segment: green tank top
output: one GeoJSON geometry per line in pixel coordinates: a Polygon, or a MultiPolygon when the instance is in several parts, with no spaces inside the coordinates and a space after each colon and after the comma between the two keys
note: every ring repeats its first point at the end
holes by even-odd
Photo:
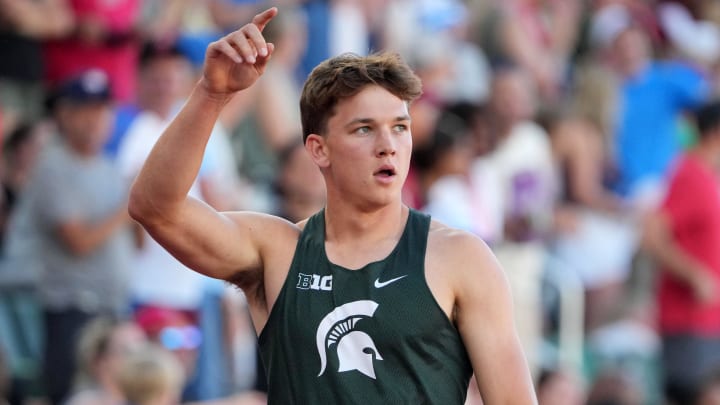
{"type": "Polygon", "coordinates": [[[411,210],[401,238],[392,252],[383,260],[371,263],[358,270],[350,270],[331,263],[326,256],[324,210],[309,219],[300,237],[287,278],[259,338],[261,354],[268,376],[268,404],[429,404],[448,405],[464,403],[472,368],[464,346],[456,329],[436,302],[426,282],[424,264],[430,221],[430,216],[411,210]]]}

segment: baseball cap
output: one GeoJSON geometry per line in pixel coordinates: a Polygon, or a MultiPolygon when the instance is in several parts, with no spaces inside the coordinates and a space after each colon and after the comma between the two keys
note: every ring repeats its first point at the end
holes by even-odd
{"type": "Polygon", "coordinates": [[[103,70],[97,69],[88,69],[60,83],[51,94],[48,104],[51,110],[59,101],[68,101],[77,104],[83,104],[101,102],[108,102],[112,99],[111,94],[111,90],[109,77],[103,70]]]}
{"type": "Polygon", "coordinates": [[[162,43],[153,41],[148,41],[143,44],[140,53],[140,65],[143,66],[147,65],[152,60],[165,57],[186,57],[182,50],[177,42],[162,43]]]}
{"type": "Polygon", "coordinates": [[[151,340],[155,340],[169,350],[175,350],[188,349],[193,350],[198,348],[202,341],[202,333],[189,316],[182,311],[168,308],[153,306],[146,306],[140,308],[135,315],[135,319],[137,323],[146,333],[151,340]]]}
{"type": "Polygon", "coordinates": [[[590,28],[590,38],[594,45],[605,47],[609,45],[624,31],[632,26],[633,22],[631,13],[625,6],[618,4],[612,4],[603,7],[592,16],[590,28]]]}

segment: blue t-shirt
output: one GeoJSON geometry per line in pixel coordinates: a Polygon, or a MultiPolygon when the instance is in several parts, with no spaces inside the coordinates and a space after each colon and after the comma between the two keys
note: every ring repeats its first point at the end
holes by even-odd
{"type": "Polygon", "coordinates": [[[681,149],[679,130],[681,114],[684,110],[696,107],[705,99],[709,91],[708,83],[700,73],[685,65],[675,62],[664,62],[648,65],[645,70],[636,76],[625,81],[621,88],[618,125],[615,142],[620,179],[616,189],[622,194],[628,195],[641,181],[660,179],[665,176],[669,166],[681,149]]]}
{"type": "Polygon", "coordinates": [[[117,155],[119,147],[125,134],[137,115],[139,114],[140,110],[135,104],[125,104],[116,108],[115,113],[115,121],[113,129],[104,147],[104,152],[107,157],[114,160],[117,155]]]}

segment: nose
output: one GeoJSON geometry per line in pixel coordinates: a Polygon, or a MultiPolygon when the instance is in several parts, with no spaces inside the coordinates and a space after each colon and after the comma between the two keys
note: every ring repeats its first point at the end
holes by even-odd
{"type": "Polygon", "coordinates": [[[392,133],[390,129],[385,129],[379,133],[376,139],[376,155],[379,157],[390,156],[394,156],[396,153],[396,149],[395,140],[392,133]]]}

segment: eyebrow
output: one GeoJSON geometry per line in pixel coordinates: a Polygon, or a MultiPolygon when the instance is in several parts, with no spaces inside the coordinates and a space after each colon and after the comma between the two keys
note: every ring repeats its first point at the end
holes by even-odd
{"type": "MultiPolygon", "coordinates": [[[[351,127],[358,124],[372,124],[376,122],[374,119],[370,118],[355,118],[346,124],[345,127],[351,127]]],[[[393,122],[399,122],[410,121],[411,117],[408,115],[404,115],[402,116],[398,116],[394,118],[393,122]]]]}

